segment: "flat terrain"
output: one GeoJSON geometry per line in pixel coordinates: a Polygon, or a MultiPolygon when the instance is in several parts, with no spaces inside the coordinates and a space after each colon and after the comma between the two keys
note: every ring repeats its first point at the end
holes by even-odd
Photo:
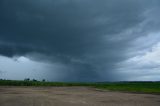
{"type": "Polygon", "coordinates": [[[160,95],[144,94],[129,93],[115,92],[98,90],[94,88],[86,87],[14,87],[0,86],[0,106],[160,106],[160,95]]]}

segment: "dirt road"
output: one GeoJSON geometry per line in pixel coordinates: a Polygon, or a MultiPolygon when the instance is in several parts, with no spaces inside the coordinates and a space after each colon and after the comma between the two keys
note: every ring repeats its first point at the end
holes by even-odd
{"type": "Polygon", "coordinates": [[[143,94],[123,93],[119,92],[101,91],[97,90],[93,88],[81,87],[0,87],[0,106],[160,106],[160,95],[143,94]]]}

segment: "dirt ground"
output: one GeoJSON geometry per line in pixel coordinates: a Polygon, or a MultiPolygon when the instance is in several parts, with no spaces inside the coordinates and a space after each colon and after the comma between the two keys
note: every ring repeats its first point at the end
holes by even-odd
{"type": "Polygon", "coordinates": [[[0,90],[0,106],[160,106],[160,95],[144,94],[126,93],[118,92],[104,91],[98,90],[94,88],[80,87],[2,87],[1,85],[0,90]]]}

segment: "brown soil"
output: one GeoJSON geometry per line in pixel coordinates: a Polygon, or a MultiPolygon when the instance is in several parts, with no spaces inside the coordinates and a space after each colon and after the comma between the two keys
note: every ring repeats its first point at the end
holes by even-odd
{"type": "Polygon", "coordinates": [[[120,92],[102,91],[96,90],[95,88],[79,87],[2,87],[1,85],[0,90],[0,106],[160,106],[160,95],[145,94],[125,93],[120,92]]]}

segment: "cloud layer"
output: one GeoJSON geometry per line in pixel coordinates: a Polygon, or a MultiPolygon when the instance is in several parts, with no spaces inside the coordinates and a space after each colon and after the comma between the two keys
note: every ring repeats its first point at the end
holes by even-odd
{"type": "MultiPolygon", "coordinates": [[[[142,71],[146,69],[142,64],[142,68],[138,67],[137,63],[147,54],[152,47],[159,43],[159,32],[160,22],[159,20],[160,16],[158,13],[160,2],[157,0],[120,0],[122,1],[114,0],[103,0],[99,1],[95,0],[36,0],[29,0],[25,1],[19,0],[0,0],[0,54],[6,57],[13,59],[14,56],[24,57],[36,62],[36,61],[48,64],[52,64],[54,66],[58,64],[58,67],[66,67],[62,69],[57,68],[46,68],[46,70],[58,70],[56,71],[45,72],[54,75],[61,75],[59,80],[78,81],[105,81],[128,80],[131,73],[138,70],[142,71]],[[125,63],[136,57],[141,59],[130,64],[125,63]],[[134,64],[137,69],[132,67],[134,64]]],[[[49,79],[55,80],[55,76],[49,76],[49,79]]],[[[139,72],[140,80],[143,80],[143,76],[139,72]]],[[[152,70],[152,68],[147,68],[148,70],[152,70]]],[[[158,80],[156,76],[155,80],[158,80]]]]}

